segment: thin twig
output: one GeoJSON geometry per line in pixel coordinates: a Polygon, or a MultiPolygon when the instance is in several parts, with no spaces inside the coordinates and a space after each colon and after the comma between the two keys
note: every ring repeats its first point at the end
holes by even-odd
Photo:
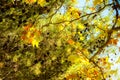
{"type": "Polygon", "coordinates": [[[99,68],[102,76],[103,78],[103,80],[105,80],[104,74],[101,67],[96,63],[92,60],[89,61],[92,62],[95,66],[99,68]]]}

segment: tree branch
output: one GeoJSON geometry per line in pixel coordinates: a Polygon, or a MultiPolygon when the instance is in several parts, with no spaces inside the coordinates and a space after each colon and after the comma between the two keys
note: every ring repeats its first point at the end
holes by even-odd
{"type": "Polygon", "coordinates": [[[113,3],[115,11],[116,11],[116,17],[115,22],[114,22],[112,27],[111,30],[108,31],[108,35],[106,43],[102,46],[100,48],[90,59],[90,60],[94,58],[98,53],[99,55],[105,46],[106,48],[106,46],[108,43],[111,37],[113,30],[117,29],[119,28],[115,28],[118,18],[118,11],[116,6],[115,3],[113,3]]]}

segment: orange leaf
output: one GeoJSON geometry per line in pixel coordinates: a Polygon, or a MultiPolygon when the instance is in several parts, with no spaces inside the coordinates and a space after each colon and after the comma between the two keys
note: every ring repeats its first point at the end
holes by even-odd
{"type": "Polygon", "coordinates": [[[23,31],[22,34],[26,35],[28,33],[25,31],[23,31]]]}
{"type": "Polygon", "coordinates": [[[32,27],[32,24],[27,24],[29,25],[24,26],[24,30],[27,31],[31,28],[29,27],[32,27]]]}
{"type": "Polygon", "coordinates": [[[120,33],[116,35],[118,36],[119,37],[120,37],[120,33]]]}
{"type": "Polygon", "coordinates": [[[74,41],[71,39],[67,41],[68,43],[72,45],[73,43],[74,45],[74,41]]]}
{"type": "Polygon", "coordinates": [[[29,38],[28,41],[28,43],[32,43],[33,39],[34,38],[29,38]]]}
{"type": "Polygon", "coordinates": [[[38,29],[37,34],[40,35],[41,33],[40,29],[39,31],[38,29]]]}
{"type": "Polygon", "coordinates": [[[110,39],[108,43],[108,44],[112,44],[117,45],[118,39],[110,39]]]}
{"type": "Polygon", "coordinates": [[[76,74],[72,74],[68,76],[67,75],[66,80],[70,80],[76,78],[78,76],[76,74]]]}
{"type": "Polygon", "coordinates": [[[97,75],[98,75],[98,71],[94,71],[94,74],[97,75]]]}
{"type": "Polygon", "coordinates": [[[24,40],[26,39],[26,36],[21,36],[21,39],[24,40]]]}
{"type": "Polygon", "coordinates": [[[94,11],[95,9],[96,8],[93,7],[89,8],[91,11],[94,11]]]}
{"type": "Polygon", "coordinates": [[[116,39],[112,42],[116,45],[118,41],[118,39],[116,39]]]}
{"type": "Polygon", "coordinates": [[[34,33],[33,31],[30,35],[30,37],[34,37],[34,33]]]}
{"type": "Polygon", "coordinates": [[[25,26],[24,29],[26,31],[27,31],[31,28],[29,26],[25,26]]]}

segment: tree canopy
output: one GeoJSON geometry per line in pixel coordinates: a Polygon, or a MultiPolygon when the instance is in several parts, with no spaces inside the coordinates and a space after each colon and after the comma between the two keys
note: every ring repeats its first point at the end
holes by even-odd
{"type": "Polygon", "coordinates": [[[119,47],[120,39],[120,1],[118,0],[0,0],[0,80],[111,80],[120,79],[119,75],[119,70],[112,67],[116,64],[120,64],[120,45],[119,47]]]}

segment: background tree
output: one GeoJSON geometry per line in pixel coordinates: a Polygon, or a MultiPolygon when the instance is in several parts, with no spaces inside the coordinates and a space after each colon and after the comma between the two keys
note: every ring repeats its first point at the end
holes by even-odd
{"type": "MultiPolygon", "coordinates": [[[[120,10],[120,4],[119,0],[91,0],[93,1],[87,0],[1,0],[0,3],[0,79],[7,80],[64,80],[68,80],[72,79],[81,80],[85,79],[86,80],[99,80],[112,79],[111,76],[119,74],[117,69],[112,69],[112,66],[117,63],[120,63],[120,57],[119,52],[120,51],[116,52],[119,48],[118,44],[120,35],[120,18],[119,14],[120,10]],[[112,60],[110,55],[116,55],[119,57],[113,57],[112,60]]],[[[118,75],[117,79],[120,79],[118,75]]]]}

